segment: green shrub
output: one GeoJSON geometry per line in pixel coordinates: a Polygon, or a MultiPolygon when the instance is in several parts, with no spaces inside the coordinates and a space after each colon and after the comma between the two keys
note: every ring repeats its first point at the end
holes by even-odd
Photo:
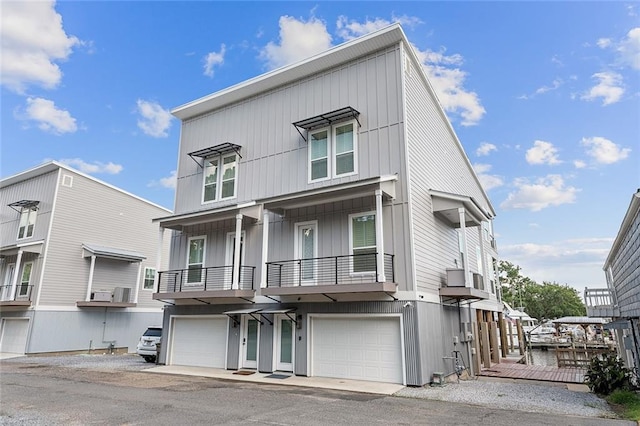
{"type": "Polygon", "coordinates": [[[606,354],[601,357],[593,357],[590,362],[585,378],[585,382],[591,391],[600,395],[610,395],[614,390],[623,389],[627,390],[631,388],[630,380],[631,376],[631,371],[625,367],[623,361],[618,358],[616,354],[606,354]]]}

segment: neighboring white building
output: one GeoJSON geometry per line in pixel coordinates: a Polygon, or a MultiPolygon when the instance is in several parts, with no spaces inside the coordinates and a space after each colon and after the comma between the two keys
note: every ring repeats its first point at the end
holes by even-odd
{"type": "MultiPolygon", "coordinates": [[[[152,299],[156,269],[164,267],[157,261],[159,228],[151,219],[167,215],[170,211],[57,162],[50,162],[0,181],[0,352],[24,353],[29,354],[49,352],[86,350],[107,348],[134,351],[138,338],[148,325],[161,323],[163,304],[152,299]]],[[[162,249],[168,253],[168,245],[162,249]]]]}

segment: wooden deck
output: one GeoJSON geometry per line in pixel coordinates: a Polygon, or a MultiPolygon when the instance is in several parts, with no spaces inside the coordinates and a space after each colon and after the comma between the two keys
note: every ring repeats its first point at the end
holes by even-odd
{"type": "Polygon", "coordinates": [[[587,369],[579,368],[561,368],[548,366],[532,365],[527,365],[510,362],[501,362],[503,363],[493,365],[487,369],[482,369],[479,375],[482,376],[543,381],[565,383],[584,383],[584,377],[587,369]]]}

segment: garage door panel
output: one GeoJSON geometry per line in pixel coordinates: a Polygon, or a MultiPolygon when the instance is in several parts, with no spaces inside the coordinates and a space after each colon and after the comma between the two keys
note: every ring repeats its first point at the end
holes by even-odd
{"type": "Polygon", "coordinates": [[[317,376],[400,383],[403,381],[402,362],[402,355],[399,319],[390,317],[386,318],[328,318],[314,317],[312,321],[312,346],[311,350],[312,360],[312,375],[317,376]]]}
{"type": "Polygon", "coordinates": [[[2,323],[2,333],[0,337],[0,352],[9,353],[24,354],[25,352],[28,333],[29,319],[4,319],[2,323]]]}
{"type": "Polygon", "coordinates": [[[171,365],[198,366],[202,367],[225,368],[227,328],[227,320],[223,318],[175,318],[173,325],[171,351],[172,355],[171,360],[171,365]]]}

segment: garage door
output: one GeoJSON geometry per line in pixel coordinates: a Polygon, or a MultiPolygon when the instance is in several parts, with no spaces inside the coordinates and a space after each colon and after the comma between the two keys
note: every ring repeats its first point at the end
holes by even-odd
{"type": "Polygon", "coordinates": [[[7,353],[11,353],[24,354],[26,346],[29,321],[28,319],[4,319],[2,322],[2,334],[0,337],[0,352],[7,353]]]}
{"type": "Polygon", "coordinates": [[[403,383],[402,354],[399,318],[388,317],[358,318],[330,318],[312,317],[311,326],[312,375],[315,376],[395,383],[403,383]]]}
{"type": "Polygon", "coordinates": [[[171,342],[171,351],[170,364],[176,365],[225,368],[227,329],[228,318],[179,317],[173,319],[171,342]]]}

